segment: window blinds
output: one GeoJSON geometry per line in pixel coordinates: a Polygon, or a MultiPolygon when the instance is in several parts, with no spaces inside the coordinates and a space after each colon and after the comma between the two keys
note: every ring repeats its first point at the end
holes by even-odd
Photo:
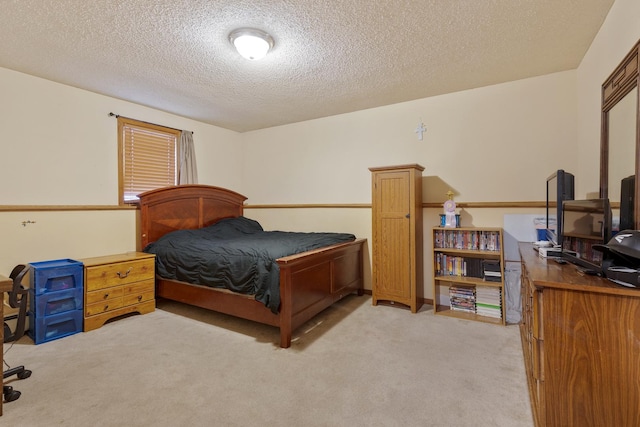
{"type": "Polygon", "coordinates": [[[119,118],[121,131],[121,184],[122,190],[120,194],[124,203],[137,202],[139,193],[157,188],[177,184],[176,163],[176,148],[179,131],[129,119],[119,118]]]}

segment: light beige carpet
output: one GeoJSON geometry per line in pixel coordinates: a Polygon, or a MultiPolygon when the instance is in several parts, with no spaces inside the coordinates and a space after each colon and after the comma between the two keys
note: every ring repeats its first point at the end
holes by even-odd
{"type": "Polygon", "coordinates": [[[33,371],[31,378],[9,383],[23,393],[19,400],[4,404],[4,416],[0,418],[1,426],[426,426],[533,426],[518,328],[514,325],[504,327],[437,316],[426,306],[416,315],[398,307],[372,306],[370,297],[351,296],[325,311],[297,331],[291,349],[280,349],[277,329],[171,302],[159,302],[156,312],[119,319],[93,331],[34,346],[26,336],[13,345],[5,344],[5,359],[11,366],[23,364],[33,371]]]}

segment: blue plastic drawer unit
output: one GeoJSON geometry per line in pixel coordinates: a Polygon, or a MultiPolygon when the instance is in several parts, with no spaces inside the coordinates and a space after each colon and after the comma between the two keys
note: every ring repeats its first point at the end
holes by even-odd
{"type": "Polygon", "coordinates": [[[83,310],[76,310],[67,312],[38,318],[31,317],[30,322],[29,335],[33,340],[35,344],[39,344],[75,334],[81,331],[83,326],[83,310]]]}
{"type": "Polygon", "coordinates": [[[84,266],[82,262],[69,259],[56,260],[30,263],[29,314],[30,318],[29,336],[38,344],[68,336],[83,331],[83,301],[84,297],[83,286],[83,278],[84,266]]]}
{"type": "Polygon", "coordinates": [[[34,313],[36,318],[58,314],[70,311],[83,309],[83,288],[73,288],[61,291],[53,292],[41,295],[35,295],[32,291],[30,294],[29,304],[31,313],[34,313]]]}
{"type": "Polygon", "coordinates": [[[81,262],[69,259],[58,260],[30,263],[31,270],[30,279],[30,289],[37,295],[41,295],[45,293],[59,291],[74,288],[83,288],[83,265],[81,262]]]}

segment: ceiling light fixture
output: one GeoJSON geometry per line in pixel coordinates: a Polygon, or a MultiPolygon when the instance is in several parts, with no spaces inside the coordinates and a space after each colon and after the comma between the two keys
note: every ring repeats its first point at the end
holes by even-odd
{"type": "Polygon", "coordinates": [[[247,59],[252,60],[258,60],[264,57],[273,46],[274,44],[273,38],[265,32],[257,29],[247,28],[233,30],[229,35],[229,39],[240,54],[247,59]]]}

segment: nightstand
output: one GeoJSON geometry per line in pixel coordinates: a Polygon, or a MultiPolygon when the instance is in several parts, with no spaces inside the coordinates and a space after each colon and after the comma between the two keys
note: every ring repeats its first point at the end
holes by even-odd
{"type": "Polygon", "coordinates": [[[84,266],[84,332],[100,328],[107,321],[126,314],[135,313],[145,314],[155,310],[155,255],[139,252],[131,252],[120,254],[82,259],[84,266]]]}

